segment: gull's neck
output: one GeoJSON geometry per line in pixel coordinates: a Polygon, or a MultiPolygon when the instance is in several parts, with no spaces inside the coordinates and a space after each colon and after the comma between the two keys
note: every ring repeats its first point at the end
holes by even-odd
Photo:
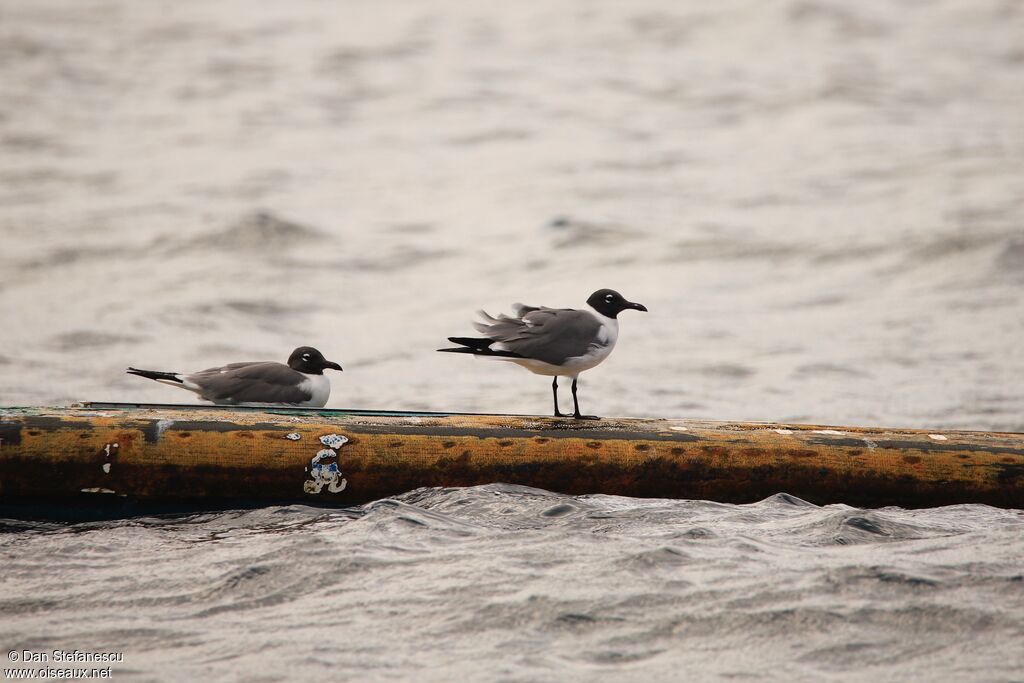
{"type": "Polygon", "coordinates": [[[618,330],[618,322],[617,318],[614,318],[604,315],[588,304],[586,309],[599,320],[604,325],[615,330],[618,330]]]}

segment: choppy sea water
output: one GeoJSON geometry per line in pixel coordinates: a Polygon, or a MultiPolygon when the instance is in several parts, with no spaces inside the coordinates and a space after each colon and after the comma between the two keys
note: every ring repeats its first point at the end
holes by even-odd
{"type": "Polygon", "coordinates": [[[124,662],[113,666],[116,680],[390,680],[589,681],[593,680],[1020,681],[1024,632],[1024,573],[1020,551],[1024,514],[976,505],[919,510],[818,507],[784,494],[750,505],[592,496],[572,497],[521,487],[490,485],[466,489],[422,489],[353,509],[332,511],[301,506],[64,526],[11,520],[0,524],[0,554],[4,566],[0,637],[5,647],[124,652],[124,662]]]}
{"type": "MultiPolygon", "coordinates": [[[[650,307],[649,315],[624,313],[619,346],[605,364],[581,378],[582,408],[600,414],[1024,431],[1024,6],[1011,0],[628,2],[594,0],[497,3],[302,0],[288,3],[0,0],[0,404],[46,404],[82,400],[171,401],[175,390],[122,374],[126,365],[180,371],[240,360],[284,359],[293,346],[312,344],[343,364],[329,406],[537,413],[548,410],[548,383],[519,370],[433,354],[447,335],[466,334],[473,310],[505,311],[512,302],[576,307],[596,288],[609,286],[650,307]]],[[[4,521],[0,533],[0,647],[124,651],[120,680],[596,680],[1021,681],[1024,662],[1021,513],[971,505],[929,510],[818,508],[781,495],[755,505],[565,496],[498,485],[457,491],[428,490],[342,512],[298,507],[74,524],[4,521]]]]}

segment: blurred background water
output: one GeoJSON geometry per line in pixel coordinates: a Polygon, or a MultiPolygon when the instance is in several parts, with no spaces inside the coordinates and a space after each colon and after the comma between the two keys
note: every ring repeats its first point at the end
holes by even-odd
{"type": "MultiPolygon", "coordinates": [[[[122,373],[127,365],[185,372],[235,360],[285,359],[293,347],[309,343],[343,364],[329,406],[539,413],[548,411],[548,383],[525,372],[432,353],[448,335],[468,333],[473,310],[504,311],[514,302],[578,307],[596,287],[614,287],[652,312],[623,316],[619,345],[609,361],[580,380],[583,409],[601,414],[1024,431],[1024,5],[1015,0],[627,2],[587,1],[494,3],[301,0],[287,3],[0,0],[0,405],[94,400],[173,401],[191,397],[122,373]]],[[[778,678],[820,680],[1021,680],[1021,512],[974,507],[871,513],[775,499],[753,506],[598,498],[568,499],[537,491],[486,487],[464,491],[426,491],[344,513],[296,508],[68,527],[11,523],[0,532],[2,645],[122,646],[137,678],[281,678],[562,680],[778,678]]]]}

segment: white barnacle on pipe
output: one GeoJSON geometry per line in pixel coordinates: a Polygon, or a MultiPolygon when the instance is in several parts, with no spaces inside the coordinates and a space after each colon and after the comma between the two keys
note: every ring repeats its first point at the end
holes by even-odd
{"type": "Polygon", "coordinates": [[[286,434],[284,438],[292,441],[296,441],[301,439],[301,435],[293,432],[293,433],[286,434]]]}
{"type": "Polygon", "coordinates": [[[159,440],[162,436],[166,430],[174,424],[174,420],[168,419],[161,419],[157,421],[155,428],[156,435],[156,439],[159,440]]]}
{"type": "Polygon", "coordinates": [[[328,448],[324,449],[321,449],[314,457],[311,462],[314,467],[324,459],[332,458],[337,457],[337,453],[335,450],[328,448]]]}
{"type": "Polygon", "coordinates": [[[929,434],[929,437],[934,440],[939,441],[945,441],[949,438],[945,436],[940,434],[929,434]]]}
{"type": "Polygon", "coordinates": [[[842,435],[846,433],[841,431],[830,429],[820,429],[818,430],[814,430],[814,433],[830,435],[842,435]]]}
{"type": "Polygon", "coordinates": [[[119,443],[106,443],[103,449],[105,463],[100,466],[105,474],[109,474],[113,463],[118,453],[119,443]]]}
{"type": "Polygon", "coordinates": [[[328,434],[320,437],[320,442],[329,448],[336,449],[340,448],[343,445],[348,442],[348,438],[342,435],[334,434],[328,434]]]}
{"type": "MultiPolygon", "coordinates": [[[[307,479],[303,484],[303,489],[306,493],[319,494],[325,486],[330,493],[339,493],[347,487],[347,480],[343,478],[337,461],[325,464],[324,461],[338,458],[338,452],[333,448],[323,448],[311,460],[309,471],[311,479],[307,479]]],[[[346,437],[333,434],[319,438],[325,445],[329,443],[335,444],[339,447],[348,441],[346,437]]]]}

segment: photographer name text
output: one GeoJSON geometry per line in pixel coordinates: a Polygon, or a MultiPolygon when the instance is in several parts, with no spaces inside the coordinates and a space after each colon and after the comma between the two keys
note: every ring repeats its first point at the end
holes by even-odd
{"type": "Polygon", "coordinates": [[[8,654],[9,661],[14,662],[37,663],[79,663],[84,662],[119,663],[123,662],[124,656],[121,652],[100,652],[75,650],[69,651],[56,649],[47,651],[21,650],[11,650],[8,654]]]}

